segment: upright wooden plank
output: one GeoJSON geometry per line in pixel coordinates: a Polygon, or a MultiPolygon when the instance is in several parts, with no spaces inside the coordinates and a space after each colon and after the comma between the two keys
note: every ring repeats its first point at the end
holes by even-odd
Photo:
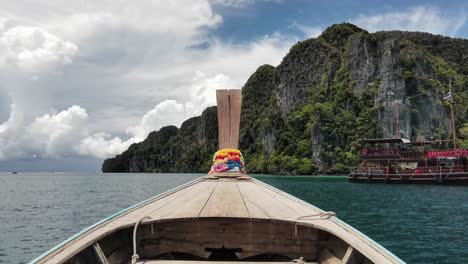
{"type": "Polygon", "coordinates": [[[237,182],[233,181],[219,181],[216,187],[205,206],[198,217],[249,217],[249,213],[247,208],[242,198],[237,186],[237,182]]]}
{"type": "Polygon", "coordinates": [[[217,99],[217,103],[218,123],[218,131],[219,149],[229,148],[230,142],[231,121],[230,120],[230,111],[229,90],[216,90],[217,99]]]}
{"type": "Polygon", "coordinates": [[[240,122],[240,121],[242,98],[241,90],[239,89],[235,89],[237,90],[229,90],[230,108],[230,148],[238,149],[239,138],[240,122]]]}

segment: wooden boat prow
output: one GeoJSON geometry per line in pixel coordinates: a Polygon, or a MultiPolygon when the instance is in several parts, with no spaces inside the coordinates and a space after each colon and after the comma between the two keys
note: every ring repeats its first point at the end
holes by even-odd
{"type": "Polygon", "coordinates": [[[208,249],[241,249],[234,253],[239,260],[261,258],[267,254],[276,255],[278,259],[300,259],[321,263],[403,263],[399,259],[368,238],[344,223],[334,216],[262,182],[241,174],[236,177],[233,174],[203,177],[166,193],[155,197],[127,210],[96,225],[58,247],[53,251],[34,262],[39,263],[90,263],[90,256],[103,255],[108,263],[129,263],[132,253],[132,245],[131,236],[135,225],[140,219],[145,218],[138,228],[137,252],[140,258],[140,263],[154,263],[164,260],[166,255],[182,255],[186,258],[209,260],[212,253],[208,249]],[[96,254],[95,250],[101,250],[101,254],[96,254]],[[344,257],[350,261],[344,262],[344,257]]]}
{"type": "Polygon", "coordinates": [[[86,229],[37,258],[31,263],[129,263],[133,259],[133,263],[182,264],[205,264],[212,261],[228,263],[241,261],[245,263],[254,262],[283,263],[293,261],[301,263],[405,263],[372,240],[338,219],[333,212],[325,212],[307,203],[284,192],[239,172],[226,172],[210,174],[152,198],[118,213],[86,229]]]}

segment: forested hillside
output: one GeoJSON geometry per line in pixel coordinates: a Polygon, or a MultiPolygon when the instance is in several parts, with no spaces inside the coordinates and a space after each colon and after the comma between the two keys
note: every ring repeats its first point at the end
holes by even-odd
{"type": "MultiPolygon", "coordinates": [[[[395,137],[399,125],[402,137],[414,140],[449,139],[451,134],[449,102],[442,99],[449,90],[448,85],[451,79],[459,142],[462,146],[468,144],[468,89],[468,40],[438,36],[427,33],[394,31],[370,33],[351,24],[332,25],[318,37],[300,42],[293,46],[278,67],[263,65],[249,78],[242,89],[243,97],[240,138],[240,148],[244,154],[248,173],[298,174],[310,174],[318,172],[343,173],[359,163],[358,154],[361,138],[395,137]]],[[[145,141],[133,145],[122,154],[105,161],[102,170],[106,172],[208,172],[210,165],[210,160],[217,147],[216,107],[209,107],[201,116],[188,119],[180,128],[166,127],[150,134],[145,141]]]]}

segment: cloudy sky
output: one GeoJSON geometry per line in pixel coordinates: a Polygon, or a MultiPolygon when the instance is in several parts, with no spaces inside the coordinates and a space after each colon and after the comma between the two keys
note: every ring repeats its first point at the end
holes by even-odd
{"type": "Polygon", "coordinates": [[[370,31],[389,29],[425,31],[455,37],[468,38],[468,2],[447,0],[441,6],[440,1],[385,1],[325,0],[143,0],[134,1],[112,0],[0,0],[0,171],[99,171],[102,159],[121,153],[131,144],[143,140],[149,132],[170,124],[179,126],[186,118],[200,114],[203,109],[215,103],[214,91],[218,88],[240,88],[257,67],[263,64],[278,65],[290,46],[300,40],[319,35],[322,30],[331,24],[349,21],[370,31]]]}

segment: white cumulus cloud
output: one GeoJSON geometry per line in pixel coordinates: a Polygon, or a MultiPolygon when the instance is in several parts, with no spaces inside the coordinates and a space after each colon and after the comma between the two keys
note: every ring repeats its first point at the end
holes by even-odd
{"type": "Polygon", "coordinates": [[[75,44],[65,41],[50,33],[40,28],[35,27],[15,26],[16,27],[9,28],[0,33],[0,46],[3,50],[2,55],[3,64],[12,64],[24,70],[31,70],[36,71],[40,70],[44,67],[54,66],[55,63],[60,65],[72,63],[73,56],[77,53],[78,48],[75,44]]]}
{"type": "Polygon", "coordinates": [[[111,135],[104,132],[96,133],[83,139],[79,147],[79,154],[81,155],[94,157],[99,158],[105,158],[113,156],[121,153],[125,151],[131,144],[136,143],[135,138],[130,139],[125,141],[118,137],[112,137],[111,135]]]}
{"type": "Polygon", "coordinates": [[[212,3],[216,5],[227,6],[225,7],[243,8],[250,5],[254,4],[256,2],[273,2],[278,3],[284,0],[211,0],[212,3]]]}
{"type": "Polygon", "coordinates": [[[165,100],[156,105],[153,109],[149,110],[141,119],[138,125],[128,127],[126,131],[128,139],[124,140],[119,137],[114,137],[104,132],[99,132],[87,137],[81,141],[80,150],[80,155],[88,155],[99,158],[105,158],[119,154],[128,148],[131,144],[141,142],[147,137],[149,133],[169,124],[179,126],[188,118],[193,116],[200,115],[205,108],[216,104],[216,90],[221,88],[228,89],[235,88],[234,82],[228,77],[222,74],[211,77],[207,77],[203,72],[196,72],[192,85],[187,94],[186,102],[181,103],[171,99],[165,100]]]}
{"type": "Polygon", "coordinates": [[[85,109],[74,105],[68,109],[60,112],[54,115],[46,114],[35,119],[30,125],[26,127],[25,134],[26,141],[30,141],[30,146],[37,150],[38,155],[42,155],[44,154],[49,157],[71,155],[76,154],[77,150],[77,142],[87,133],[86,128],[86,122],[88,119],[88,115],[85,109]]]}
{"type": "Polygon", "coordinates": [[[37,117],[32,120],[28,120],[24,118],[24,114],[13,104],[10,115],[8,120],[0,125],[0,159],[8,159],[17,158],[22,159],[27,158],[48,157],[55,158],[73,155],[77,155],[79,145],[77,144],[83,136],[87,135],[86,123],[88,119],[88,115],[85,109],[78,106],[73,106],[60,112],[56,113],[45,114],[37,117]]]}
{"type": "MultiPolygon", "coordinates": [[[[215,89],[241,88],[249,76],[262,64],[278,65],[297,38],[276,33],[257,37],[237,44],[218,38],[215,30],[223,25],[223,17],[213,9],[214,5],[230,8],[243,8],[262,0],[125,1],[121,0],[70,1],[56,0],[40,1],[15,0],[1,2],[0,7],[0,145],[0,160],[55,158],[78,156],[105,158],[121,153],[132,144],[141,141],[152,131],[167,125],[179,126],[185,119],[200,114],[207,107],[215,104],[215,89]]],[[[456,33],[467,19],[464,13],[446,14],[434,7],[422,6],[376,14],[358,16],[351,21],[371,31],[388,29],[418,30],[451,35],[456,33]]],[[[313,26],[301,26],[300,30],[308,36],[317,36],[322,28],[313,26]]]]}
{"type": "Polygon", "coordinates": [[[180,125],[180,120],[186,118],[187,114],[186,113],[184,104],[178,103],[174,100],[165,100],[160,103],[154,108],[148,112],[143,116],[139,125],[137,126],[127,128],[127,133],[133,135],[137,141],[141,141],[147,136],[149,132],[157,130],[166,124],[180,125]]]}
{"type": "Polygon", "coordinates": [[[444,14],[439,8],[431,6],[416,6],[405,10],[391,11],[378,14],[374,14],[370,15],[362,14],[356,18],[351,20],[351,22],[371,32],[382,30],[394,30],[419,31],[452,36],[456,34],[460,28],[464,25],[467,19],[467,15],[464,11],[454,14],[444,14]]]}
{"type": "MultiPolygon", "coordinates": [[[[57,0],[51,0],[46,2],[17,0],[2,2],[0,12],[0,102],[4,105],[15,105],[10,110],[0,113],[0,159],[61,158],[75,155],[102,158],[106,158],[120,153],[133,143],[142,141],[150,132],[167,125],[179,126],[187,118],[198,115],[207,107],[215,104],[215,90],[225,88],[241,88],[249,76],[262,64],[278,65],[290,46],[298,40],[278,34],[263,36],[240,43],[225,41],[212,34],[213,30],[223,25],[223,17],[212,9],[214,2],[207,0],[179,1],[156,1],[144,0],[136,2],[102,0],[90,1],[86,3],[57,0]]],[[[217,4],[236,5],[234,1],[217,4]]]]}

